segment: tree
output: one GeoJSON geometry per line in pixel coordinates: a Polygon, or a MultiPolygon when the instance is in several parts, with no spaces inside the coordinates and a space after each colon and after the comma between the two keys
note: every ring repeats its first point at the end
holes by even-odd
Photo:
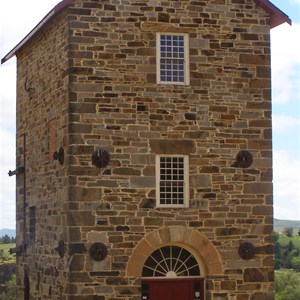
{"type": "Polygon", "coordinates": [[[4,284],[8,281],[9,281],[12,275],[16,273],[16,264],[7,264],[5,263],[0,265],[0,284],[4,284]]]}
{"type": "Polygon", "coordinates": [[[11,239],[7,234],[3,236],[0,238],[0,244],[7,244],[11,243],[11,239]]]}
{"type": "Polygon", "coordinates": [[[286,236],[291,237],[293,236],[293,228],[291,227],[287,227],[286,229],[285,227],[283,231],[286,236]]]}
{"type": "Polygon", "coordinates": [[[290,252],[287,249],[283,251],[281,255],[281,268],[291,269],[292,267],[292,262],[291,262],[293,257],[290,252]]]}
{"type": "Polygon", "coordinates": [[[298,272],[300,272],[300,256],[296,256],[294,257],[293,257],[291,262],[292,264],[292,268],[296,270],[298,272]]]}
{"type": "Polygon", "coordinates": [[[298,235],[300,236],[300,229],[299,227],[298,235]]]}
{"type": "Polygon", "coordinates": [[[278,270],[275,274],[275,294],[276,292],[275,299],[278,300],[296,300],[300,299],[300,276],[296,272],[290,271],[283,272],[279,271],[278,270]]]}
{"type": "Polygon", "coordinates": [[[15,300],[17,296],[16,287],[16,276],[14,273],[11,278],[6,284],[6,291],[0,294],[0,300],[15,300]]]}
{"type": "Polygon", "coordinates": [[[300,272],[300,267],[299,263],[300,257],[300,249],[298,245],[298,237],[294,237],[290,238],[283,237],[282,240],[280,234],[275,232],[274,237],[275,266],[275,270],[278,270],[282,268],[287,269],[294,269],[300,272]]]}
{"type": "Polygon", "coordinates": [[[292,240],[290,240],[288,245],[287,246],[288,251],[291,252],[295,249],[294,242],[293,244],[292,240]]]}
{"type": "Polygon", "coordinates": [[[277,270],[281,268],[281,247],[279,241],[279,235],[276,231],[274,235],[275,252],[275,269],[277,270]]]}

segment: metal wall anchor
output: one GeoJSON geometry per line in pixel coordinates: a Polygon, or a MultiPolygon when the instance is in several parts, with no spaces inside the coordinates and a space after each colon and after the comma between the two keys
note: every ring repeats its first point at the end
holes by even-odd
{"type": "Polygon", "coordinates": [[[17,175],[24,172],[25,170],[26,169],[22,166],[13,171],[9,170],[8,175],[11,176],[17,175]]]}
{"type": "Polygon", "coordinates": [[[64,161],[64,148],[62,147],[61,146],[59,150],[54,152],[53,154],[53,158],[54,160],[58,160],[61,165],[63,165],[64,161]]]}
{"type": "Polygon", "coordinates": [[[19,255],[20,254],[26,249],[26,245],[21,244],[21,245],[14,248],[10,248],[9,253],[11,254],[15,254],[19,255]]]}

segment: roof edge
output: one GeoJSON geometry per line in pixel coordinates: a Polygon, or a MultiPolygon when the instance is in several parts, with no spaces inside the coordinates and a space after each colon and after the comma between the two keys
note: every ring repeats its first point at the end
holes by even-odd
{"type": "Polygon", "coordinates": [[[16,55],[17,51],[25,45],[39,30],[55,16],[65,8],[73,1],[71,0],[64,0],[59,3],[41,20],[15,47],[7,54],[1,59],[1,64],[5,63],[7,61],[16,55]]]}
{"type": "Polygon", "coordinates": [[[271,19],[270,23],[271,29],[280,25],[284,23],[288,23],[290,26],[292,23],[292,22],[290,18],[282,11],[276,6],[274,4],[267,0],[255,0],[255,1],[257,5],[262,7],[264,10],[270,14],[271,19]]]}
{"type": "MultiPolygon", "coordinates": [[[[25,37],[25,38],[20,41],[12,50],[1,59],[1,65],[7,61],[11,58],[16,55],[17,51],[25,45],[39,30],[55,16],[70,4],[73,0],[63,0],[54,7],[25,37]]],[[[273,28],[280,25],[284,23],[292,24],[291,19],[276,6],[267,0],[254,0],[257,5],[261,7],[270,14],[271,20],[270,26],[273,28]]]]}

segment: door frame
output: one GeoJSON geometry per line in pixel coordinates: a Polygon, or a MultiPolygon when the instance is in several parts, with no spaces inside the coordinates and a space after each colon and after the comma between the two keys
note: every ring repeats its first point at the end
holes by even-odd
{"type": "Polygon", "coordinates": [[[173,278],[151,277],[145,277],[141,279],[141,300],[155,300],[157,299],[152,299],[152,293],[151,284],[154,282],[174,283],[179,282],[189,282],[191,283],[191,287],[193,290],[191,294],[193,295],[191,300],[197,299],[198,300],[205,300],[205,278],[203,277],[177,277],[173,278]],[[194,296],[195,290],[195,282],[199,282],[200,286],[200,294],[199,298],[195,298],[194,296]]]}

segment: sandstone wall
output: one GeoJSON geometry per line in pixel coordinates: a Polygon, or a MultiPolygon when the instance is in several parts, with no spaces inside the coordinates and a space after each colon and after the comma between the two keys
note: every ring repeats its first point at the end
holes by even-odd
{"type": "MultiPolygon", "coordinates": [[[[19,53],[18,120],[18,161],[22,160],[22,133],[27,132],[27,189],[28,207],[36,206],[36,242],[28,247],[29,270],[32,295],[44,299],[74,299],[140,300],[140,278],[126,275],[128,262],[135,248],[147,235],[163,228],[183,227],[199,231],[215,246],[222,263],[222,274],[210,274],[206,278],[206,299],[273,299],[272,172],[271,101],[270,76],[270,40],[268,15],[251,0],[235,1],[77,1],[72,6],[67,15],[62,15],[35,38],[33,42],[19,53]],[[190,196],[189,209],[158,209],[155,205],[155,154],[188,154],[190,163],[190,196]],[[156,32],[189,33],[190,86],[156,85],[156,32]],[[57,117],[57,147],[64,146],[66,159],[63,165],[49,159],[47,130],[50,121],[57,117]],[[107,149],[111,158],[109,165],[103,169],[92,166],[91,157],[96,148],[107,149]],[[93,242],[103,242],[108,248],[108,256],[101,262],[92,261],[88,251],[93,242]],[[241,241],[251,241],[256,247],[255,258],[245,261],[237,254],[241,241]],[[253,163],[248,169],[233,166],[239,150],[249,150],[253,156],[253,163]],[[55,250],[60,240],[64,241],[66,252],[61,259],[55,250]],[[32,97],[24,89],[26,78],[37,89],[32,97]]],[[[22,185],[20,176],[18,180],[18,227],[20,233],[22,226],[22,185]]]]}
{"type": "Polygon", "coordinates": [[[272,183],[270,61],[269,19],[264,11],[256,7],[254,1],[125,1],[111,2],[77,1],[70,20],[70,59],[73,66],[70,76],[70,85],[72,92],[70,99],[70,192],[68,219],[71,235],[70,243],[75,250],[70,270],[73,299],[79,299],[83,293],[102,295],[99,299],[139,299],[140,282],[126,276],[127,262],[137,244],[147,234],[162,227],[179,226],[194,228],[205,234],[216,247],[222,257],[224,276],[207,278],[207,299],[273,299],[272,220],[272,183]],[[156,209],[155,204],[155,155],[163,153],[188,154],[190,161],[190,207],[186,209],[156,209]],[[156,37],[157,32],[188,33],[190,38],[190,72],[191,82],[190,86],[156,85],[156,37]],[[93,263],[88,254],[89,246],[99,240],[108,246],[110,256],[101,264],[93,263]],[[112,155],[109,167],[98,169],[91,164],[91,155],[96,148],[106,149],[112,155]],[[242,260],[236,251],[243,240],[251,241],[258,249],[255,259],[248,261],[242,260]],[[239,150],[248,150],[253,154],[254,162],[250,168],[244,169],[232,167],[239,150]]]}
{"type": "Polygon", "coordinates": [[[17,53],[18,68],[17,81],[17,165],[25,165],[26,172],[17,176],[17,236],[19,245],[23,243],[23,226],[24,222],[23,213],[24,192],[26,196],[26,231],[25,236],[26,250],[17,256],[18,272],[19,299],[25,299],[23,295],[24,289],[24,269],[28,276],[30,288],[30,299],[60,299],[54,297],[62,294],[66,279],[65,265],[57,259],[58,255],[54,249],[58,246],[59,240],[66,239],[67,233],[64,221],[64,205],[67,200],[68,179],[66,164],[60,165],[58,161],[53,159],[53,152],[68,144],[67,128],[68,124],[68,59],[67,55],[68,43],[66,14],[57,17],[54,22],[41,31],[17,53]],[[24,147],[24,134],[25,136],[25,150],[24,147]],[[24,187],[24,175],[26,179],[24,187]]]}

